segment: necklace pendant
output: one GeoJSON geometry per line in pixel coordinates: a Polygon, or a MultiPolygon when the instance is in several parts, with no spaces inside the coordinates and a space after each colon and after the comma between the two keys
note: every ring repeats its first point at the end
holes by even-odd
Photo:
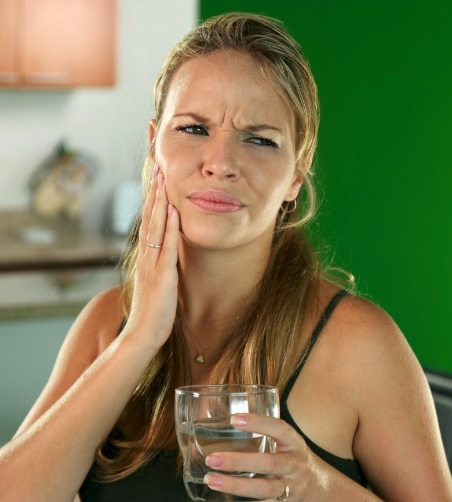
{"type": "Polygon", "coordinates": [[[202,354],[198,354],[196,358],[195,357],[195,362],[196,362],[200,364],[204,363],[203,355],[202,354]]]}

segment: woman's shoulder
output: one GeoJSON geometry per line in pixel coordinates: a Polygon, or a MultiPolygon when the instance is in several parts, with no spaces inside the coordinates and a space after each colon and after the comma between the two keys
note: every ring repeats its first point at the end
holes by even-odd
{"type": "Polygon", "coordinates": [[[317,308],[312,310],[316,313],[313,322],[318,323],[321,317],[332,303],[333,298],[337,298],[333,309],[330,309],[328,321],[325,325],[325,335],[332,343],[346,346],[352,343],[363,348],[371,348],[374,344],[381,348],[388,342],[391,346],[396,338],[405,339],[393,318],[378,304],[356,293],[345,291],[335,284],[324,282],[320,287],[317,299],[317,308]]]}
{"type": "Polygon", "coordinates": [[[96,318],[106,315],[113,318],[114,322],[116,322],[123,317],[124,313],[122,305],[122,295],[123,289],[122,285],[117,285],[102,291],[95,295],[86,305],[81,315],[87,315],[96,318]]]}
{"type": "Polygon", "coordinates": [[[324,368],[328,367],[330,374],[347,389],[352,389],[356,407],[360,409],[367,400],[364,396],[378,392],[382,398],[397,390],[403,393],[409,389],[415,391],[425,387],[425,379],[420,365],[406,338],[393,318],[378,303],[351,293],[342,298],[332,313],[318,340],[318,360],[324,368]],[[361,403],[356,402],[360,398],[364,398],[361,403]]]}
{"type": "Polygon", "coordinates": [[[81,332],[85,337],[90,338],[92,342],[96,342],[100,354],[116,337],[124,317],[124,311],[122,297],[122,293],[123,289],[121,285],[116,285],[97,294],[89,301],[82,311],[74,324],[74,329],[81,332]]]}
{"type": "Polygon", "coordinates": [[[399,327],[390,314],[383,309],[380,305],[368,299],[355,294],[348,294],[339,303],[335,312],[335,316],[331,323],[331,331],[334,333],[332,337],[335,344],[346,347],[352,344],[356,351],[369,351],[374,355],[386,350],[394,351],[395,346],[402,344],[406,345],[406,340],[399,327]]]}
{"type": "Polygon", "coordinates": [[[346,405],[356,411],[357,426],[353,439],[353,453],[365,470],[373,474],[375,487],[381,494],[390,493],[397,485],[401,499],[403,490],[414,500],[414,486],[421,487],[432,493],[445,483],[440,479],[445,466],[434,407],[429,387],[420,363],[398,325],[386,311],[374,302],[356,295],[348,295],[340,301],[319,340],[318,360],[327,376],[322,382],[328,386],[327,378],[334,381],[334,389],[346,405]],[[400,471],[393,466],[408,466],[405,472],[411,472],[411,478],[418,477],[417,481],[400,480],[400,471]],[[428,474],[425,470],[425,465],[433,466],[428,474]]]}
{"type": "Polygon", "coordinates": [[[91,364],[111,343],[117,336],[123,317],[121,297],[122,286],[116,286],[99,293],[92,298],[85,306],[75,320],[69,331],[61,348],[56,364],[58,366],[77,366],[82,370],[91,364]]]}
{"type": "Polygon", "coordinates": [[[60,373],[64,376],[72,371],[74,380],[108,347],[117,336],[123,317],[123,313],[121,305],[121,286],[117,286],[98,293],[88,302],[72,325],[60,350],[55,366],[54,373],[60,373]]]}
{"type": "MultiPolygon", "coordinates": [[[[330,312],[328,319],[325,323],[306,366],[311,362],[317,367],[328,368],[328,374],[343,382],[344,386],[357,390],[361,387],[363,391],[374,382],[388,383],[391,379],[402,380],[420,372],[420,366],[406,338],[392,317],[377,303],[353,293],[349,293],[341,298],[330,312]]],[[[311,323],[311,327],[318,325],[319,320],[332,299],[341,290],[336,285],[325,284],[320,287],[318,313],[311,323]]]]}
{"type": "MultiPolygon", "coordinates": [[[[369,413],[383,414],[383,409],[388,403],[400,401],[400,395],[394,395],[394,399],[388,400],[389,394],[387,389],[392,387],[393,382],[402,383],[417,363],[397,325],[386,312],[375,303],[351,293],[341,294],[341,287],[326,282],[321,284],[310,308],[310,333],[315,333],[316,340],[289,395],[287,402],[293,418],[306,435],[325,450],[344,458],[354,458],[356,453],[354,439],[358,427],[369,413]]],[[[385,417],[391,413],[386,409],[385,417]]]]}

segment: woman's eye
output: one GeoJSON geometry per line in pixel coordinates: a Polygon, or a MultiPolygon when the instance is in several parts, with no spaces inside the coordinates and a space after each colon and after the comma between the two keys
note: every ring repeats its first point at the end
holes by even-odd
{"type": "Polygon", "coordinates": [[[203,126],[195,124],[191,125],[183,126],[177,126],[176,129],[178,131],[186,132],[186,133],[198,135],[207,135],[207,129],[203,126]]]}
{"type": "Polygon", "coordinates": [[[273,141],[272,140],[260,137],[251,137],[245,141],[250,142],[256,144],[260,146],[275,148],[279,148],[279,145],[273,141]]]}

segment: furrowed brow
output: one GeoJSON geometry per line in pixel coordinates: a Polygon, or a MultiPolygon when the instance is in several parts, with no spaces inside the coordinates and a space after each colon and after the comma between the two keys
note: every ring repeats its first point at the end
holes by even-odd
{"type": "MultiPolygon", "coordinates": [[[[278,127],[264,123],[259,124],[253,124],[245,125],[242,129],[249,132],[256,133],[260,132],[264,130],[272,130],[282,134],[282,130],[278,127]]],[[[193,119],[193,121],[202,124],[209,124],[210,120],[206,117],[197,113],[191,112],[181,112],[174,115],[173,114],[173,118],[186,117],[193,119]]]]}
{"type": "Polygon", "coordinates": [[[259,132],[263,130],[273,130],[277,132],[282,134],[282,132],[280,128],[267,124],[255,124],[251,125],[248,125],[245,129],[250,132],[259,132]]]}
{"type": "Polygon", "coordinates": [[[189,117],[195,121],[196,122],[204,124],[208,122],[208,119],[205,117],[196,113],[188,112],[181,112],[183,113],[178,113],[172,116],[175,118],[182,117],[189,117]]]}

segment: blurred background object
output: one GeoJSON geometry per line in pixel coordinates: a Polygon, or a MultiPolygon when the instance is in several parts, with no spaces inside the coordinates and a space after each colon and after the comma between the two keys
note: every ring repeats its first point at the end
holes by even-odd
{"type": "Polygon", "coordinates": [[[142,196],[141,193],[141,184],[137,181],[129,180],[118,185],[114,191],[112,200],[111,217],[111,228],[116,235],[125,236],[128,234],[132,227],[136,217],[141,207],[142,196]]]}
{"type": "Polygon", "coordinates": [[[64,142],[60,142],[52,155],[43,162],[33,174],[30,181],[31,201],[31,208],[38,215],[44,218],[60,218],[78,221],[81,216],[85,199],[86,190],[93,180],[95,173],[95,162],[85,154],[68,149],[64,142]]]}

